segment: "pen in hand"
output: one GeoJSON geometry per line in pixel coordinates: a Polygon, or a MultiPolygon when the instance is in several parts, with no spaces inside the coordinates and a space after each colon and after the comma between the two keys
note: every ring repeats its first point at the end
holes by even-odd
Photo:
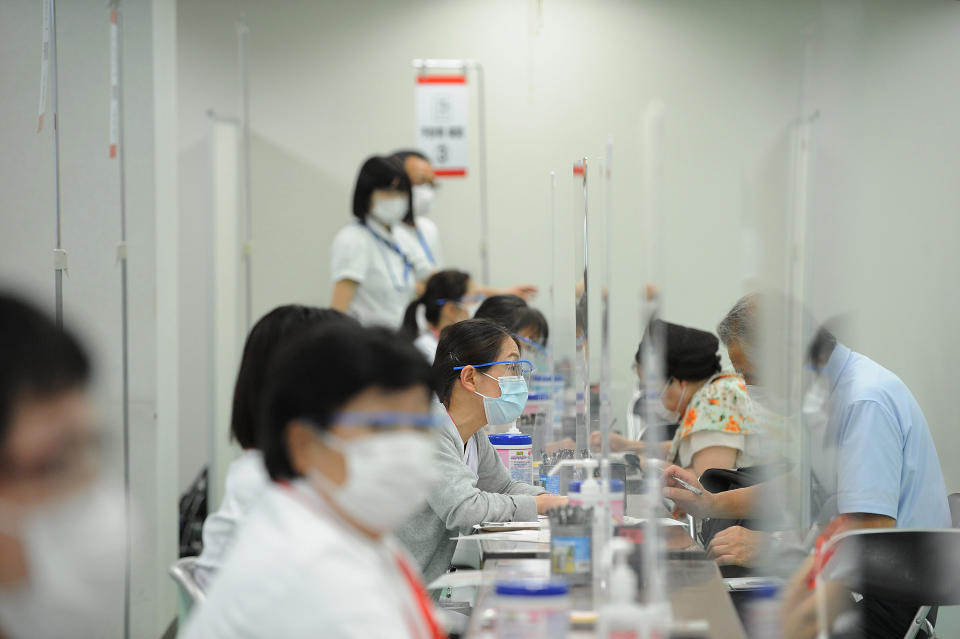
{"type": "Polygon", "coordinates": [[[682,479],[676,476],[672,476],[673,480],[677,482],[680,486],[684,488],[698,496],[702,496],[703,491],[682,479]]]}

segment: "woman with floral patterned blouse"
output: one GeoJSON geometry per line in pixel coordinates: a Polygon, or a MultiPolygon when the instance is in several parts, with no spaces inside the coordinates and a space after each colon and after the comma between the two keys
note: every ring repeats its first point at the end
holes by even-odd
{"type": "MultiPolygon", "coordinates": [[[[735,468],[754,465],[759,448],[758,424],[754,421],[754,408],[748,396],[743,378],[737,374],[721,371],[718,338],[711,333],[658,320],[655,333],[663,335],[666,341],[665,371],[667,382],[661,394],[661,402],[680,424],[672,440],[656,444],[668,463],[675,463],[691,470],[698,475],[710,468],[735,468]]],[[[611,449],[643,452],[647,442],[629,440],[619,435],[611,434],[611,449]]],[[[644,346],[642,341],[636,356],[638,367],[644,346]]]]}

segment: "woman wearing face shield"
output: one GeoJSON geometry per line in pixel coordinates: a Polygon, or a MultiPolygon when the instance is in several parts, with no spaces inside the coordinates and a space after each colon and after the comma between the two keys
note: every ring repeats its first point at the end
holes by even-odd
{"type": "Polygon", "coordinates": [[[408,212],[411,195],[410,181],[399,162],[385,157],[371,157],[364,162],[357,177],[353,200],[354,222],[341,229],[334,239],[332,247],[332,278],[334,285],[330,307],[355,317],[364,325],[381,325],[393,328],[399,328],[407,304],[416,296],[418,287],[434,269],[421,251],[413,250],[397,231],[408,212]]]}
{"type": "Polygon", "coordinates": [[[549,328],[546,319],[540,311],[528,305],[524,298],[508,293],[485,298],[473,316],[478,319],[488,319],[504,327],[520,341],[522,358],[530,360],[538,368],[544,365],[546,358],[546,348],[549,336],[549,328]]]}
{"type": "MultiPolygon", "coordinates": [[[[656,455],[692,471],[698,476],[711,467],[728,469],[753,465],[758,462],[759,434],[752,403],[747,394],[745,384],[741,375],[721,371],[718,338],[711,333],[658,320],[657,334],[663,335],[666,341],[665,371],[667,380],[659,397],[666,413],[660,416],[667,423],[677,422],[679,426],[671,440],[653,444],[659,448],[656,455]]],[[[648,443],[629,439],[611,433],[611,447],[613,451],[632,450],[643,454],[648,443]]],[[[645,349],[642,342],[638,354],[645,349]]],[[[643,339],[649,339],[649,330],[643,339]]]]}
{"type": "Polygon", "coordinates": [[[566,497],[545,494],[542,489],[512,479],[483,430],[486,424],[501,424],[517,420],[527,400],[527,385],[524,377],[530,370],[529,363],[521,361],[518,341],[500,326],[487,320],[472,319],[453,324],[441,333],[433,368],[437,396],[446,412],[438,436],[436,464],[442,480],[435,484],[428,497],[426,507],[397,530],[397,534],[416,558],[428,583],[448,570],[456,545],[452,537],[471,532],[474,525],[486,521],[529,521],[553,507],[566,503],[566,497]]]}
{"type": "Polygon", "coordinates": [[[469,274],[455,270],[444,270],[433,274],[427,281],[423,294],[407,307],[400,333],[412,341],[417,348],[426,356],[429,363],[433,363],[440,332],[447,326],[470,318],[469,306],[480,299],[476,296],[467,295],[472,285],[469,274]],[[417,312],[422,305],[428,330],[421,332],[418,323],[417,312]]]}
{"type": "Polygon", "coordinates": [[[389,533],[423,504],[435,477],[433,423],[430,413],[430,368],[412,345],[385,329],[368,329],[340,324],[317,328],[284,346],[271,365],[260,434],[265,464],[273,483],[249,515],[207,599],[187,624],[185,638],[247,637],[360,637],[433,638],[442,637],[415,563],[389,533]]]}
{"type": "Polygon", "coordinates": [[[0,292],[0,506],[0,636],[10,639],[32,639],[107,636],[115,629],[115,596],[122,592],[125,539],[124,498],[119,486],[100,475],[101,439],[87,390],[91,370],[88,357],[78,341],[33,307],[0,292]]]}

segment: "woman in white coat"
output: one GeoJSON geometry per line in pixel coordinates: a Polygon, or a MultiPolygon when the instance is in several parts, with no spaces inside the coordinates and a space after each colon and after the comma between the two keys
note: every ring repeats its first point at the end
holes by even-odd
{"type": "Polygon", "coordinates": [[[195,565],[194,578],[203,589],[208,588],[223,562],[234,541],[240,523],[270,484],[257,438],[256,423],[260,416],[264,391],[267,382],[266,371],[270,359],[282,344],[304,331],[324,323],[338,321],[353,323],[348,317],[336,311],[297,305],[286,305],[275,308],[264,316],[255,324],[246,341],[234,390],[230,429],[232,438],[243,450],[242,454],[228,465],[225,481],[223,499],[217,511],[209,515],[203,524],[203,550],[195,565]]]}
{"type": "Polygon", "coordinates": [[[271,381],[259,427],[266,467],[272,480],[259,504],[251,511],[217,580],[186,626],[186,639],[254,637],[259,638],[371,637],[433,639],[443,637],[416,565],[388,532],[423,505],[434,478],[434,448],[429,407],[431,373],[422,356],[407,341],[387,331],[339,324],[321,327],[286,345],[277,355],[268,373],[271,381]]]}
{"type": "Polygon", "coordinates": [[[413,251],[397,230],[409,210],[411,197],[410,182],[400,163],[388,158],[375,156],[367,159],[361,167],[354,190],[353,213],[355,220],[339,231],[332,244],[332,278],[334,286],[330,307],[355,317],[364,325],[380,325],[395,329],[399,328],[407,305],[417,295],[418,283],[425,281],[434,269],[421,251],[413,251]]]}

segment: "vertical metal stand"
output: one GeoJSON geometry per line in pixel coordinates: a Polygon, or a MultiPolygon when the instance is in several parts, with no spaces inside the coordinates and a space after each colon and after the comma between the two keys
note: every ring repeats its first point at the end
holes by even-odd
{"type": "Polygon", "coordinates": [[[242,179],[240,181],[242,191],[240,199],[243,207],[244,225],[244,242],[242,253],[244,263],[245,293],[244,309],[245,317],[245,327],[248,331],[252,326],[252,210],[251,187],[251,164],[249,102],[248,37],[249,29],[244,19],[236,22],[238,49],[238,68],[241,99],[240,118],[242,135],[241,166],[242,179]]]}
{"type": "MultiPolygon", "coordinates": [[[[610,301],[612,273],[611,269],[612,223],[612,194],[611,185],[612,141],[608,141],[605,148],[605,160],[603,168],[604,200],[604,235],[602,239],[604,243],[603,253],[600,257],[603,264],[602,272],[603,276],[600,294],[601,312],[601,348],[599,384],[599,411],[602,459],[607,460],[610,454],[610,447],[612,374],[610,358],[610,301]]],[[[602,463],[601,470],[605,467],[602,463]]]]}
{"type": "Polygon", "coordinates": [[[481,250],[481,269],[483,280],[483,284],[489,286],[491,282],[489,260],[488,191],[487,184],[485,99],[485,83],[484,70],[481,64],[474,62],[472,68],[476,69],[478,98],[478,153],[479,173],[478,178],[480,189],[481,250]]]}
{"type": "Polygon", "coordinates": [[[482,284],[490,286],[489,245],[488,203],[486,132],[485,81],[484,66],[476,60],[438,59],[413,59],[412,66],[419,71],[450,69],[458,69],[464,72],[469,69],[473,69],[477,80],[478,124],[477,144],[478,158],[478,179],[480,191],[480,222],[481,228],[480,249],[482,284]]]}
{"type": "Polygon", "coordinates": [[[580,300],[583,299],[583,311],[582,320],[583,336],[579,337],[576,352],[578,363],[582,361],[581,369],[584,380],[578,380],[577,392],[583,392],[583,403],[582,416],[578,407],[575,437],[578,452],[590,449],[590,428],[591,414],[589,358],[588,354],[589,332],[589,285],[588,281],[589,265],[589,242],[588,219],[589,215],[588,196],[588,158],[583,156],[582,161],[583,174],[582,179],[583,207],[582,223],[583,241],[583,250],[582,292],[579,299],[575,299],[575,303],[580,309],[580,300]]]}
{"type": "Polygon", "coordinates": [[[50,30],[51,107],[53,118],[53,128],[52,135],[54,159],[55,237],[54,265],[55,271],[55,315],[57,327],[63,327],[63,273],[67,267],[66,254],[63,249],[62,243],[61,220],[61,199],[58,100],[57,51],[56,6],[56,0],[49,0],[50,30]]]}
{"type": "MultiPolygon", "coordinates": [[[[663,216],[662,187],[663,178],[662,155],[662,137],[664,110],[662,103],[652,102],[645,110],[643,125],[643,188],[644,192],[643,221],[646,264],[644,270],[645,283],[641,291],[641,332],[646,331],[642,359],[644,381],[647,397],[657,397],[661,390],[666,350],[665,335],[653,325],[653,320],[658,319],[662,308],[661,271],[661,223],[663,216]]],[[[656,514],[661,498],[660,477],[655,473],[648,473],[643,515],[648,521],[649,542],[644,545],[644,578],[648,605],[669,607],[660,552],[663,543],[656,514]]],[[[646,401],[644,418],[652,435],[651,441],[659,441],[662,427],[658,426],[651,403],[646,401]]],[[[653,456],[653,450],[647,447],[647,460],[653,456]]]]}
{"type": "Polygon", "coordinates": [[[131,604],[132,522],[132,506],[130,464],[130,425],[129,358],[129,320],[127,230],[124,130],[122,55],[122,21],[119,9],[119,0],[111,0],[111,84],[116,107],[116,134],[119,192],[120,234],[117,255],[121,271],[121,329],[122,351],[122,409],[123,431],[122,435],[124,488],[126,519],[126,543],[124,573],[124,637],[129,638],[131,634],[131,623],[130,608],[131,604]]]}

